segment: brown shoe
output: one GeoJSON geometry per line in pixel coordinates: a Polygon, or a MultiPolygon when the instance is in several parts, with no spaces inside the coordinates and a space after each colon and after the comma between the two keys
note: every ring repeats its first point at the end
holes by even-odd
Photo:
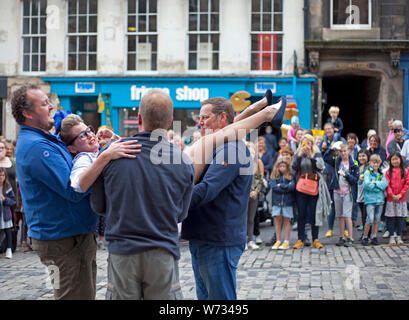
{"type": "Polygon", "coordinates": [[[315,239],[313,242],[313,247],[318,248],[318,249],[323,248],[323,246],[318,239],[315,239]]]}
{"type": "Polygon", "coordinates": [[[302,248],[304,247],[304,245],[303,241],[299,240],[294,244],[293,248],[295,249],[302,248]]]}

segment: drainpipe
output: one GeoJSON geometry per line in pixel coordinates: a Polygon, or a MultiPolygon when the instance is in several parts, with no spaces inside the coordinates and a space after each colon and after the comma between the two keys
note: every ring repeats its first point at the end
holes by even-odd
{"type": "MultiPolygon", "coordinates": [[[[304,0],[304,8],[303,6],[304,14],[304,41],[309,40],[309,0],[304,0]]],[[[308,53],[306,48],[304,48],[304,73],[308,73],[309,69],[309,58],[308,53]]]]}

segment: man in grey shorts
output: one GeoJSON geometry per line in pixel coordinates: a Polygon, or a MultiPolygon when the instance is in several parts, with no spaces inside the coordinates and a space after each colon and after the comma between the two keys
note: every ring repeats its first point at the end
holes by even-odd
{"type": "Polygon", "coordinates": [[[138,299],[173,300],[182,298],[178,272],[178,260],[180,256],[178,232],[178,223],[183,221],[187,215],[192,194],[194,181],[194,168],[188,156],[178,147],[167,141],[167,129],[171,126],[173,119],[173,104],[171,98],[161,90],[152,90],[144,95],[140,104],[138,119],[139,123],[139,133],[123,140],[137,140],[142,146],[141,153],[134,159],[124,158],[112,161],[107,165],[93,187],[91,198],[92,208],[99,214],[106,213],[106,223],[105,236],[108,243],[108,272],[107,299],[138,299]]]}

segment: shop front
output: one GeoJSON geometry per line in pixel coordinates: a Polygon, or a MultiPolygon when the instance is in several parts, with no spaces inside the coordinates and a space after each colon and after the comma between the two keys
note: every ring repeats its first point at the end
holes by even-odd
{"type": "Polygon", "coordinates": [[[317,79],[310,77],[253,78],[249,77],[225,78],[206,77],[200,78],[189,78],[185,77],[177,78],[99,78],[95,77],[83,78],[67,78],[45,77],[42,80],[50,84],[52,92],[58,95],[61,108],[68,110],[81,116],[86,123],[95,126],[106,125],[111,127],[122,136],[131,136],[138,130],[137,118],[139,104],[143,95],[149,90],[154,88],[162,90],[170,95],[174,104],[174,130],[182,134],[187,130],[192,130],[197,127],[201,101],[212,97],[221,96],[229,100],[232,95],[240,91],[247,91],[250,95],[249,101],[253,102],[261,99],[267,89],[271,89],[276,100],[281,96],[286,96],[296,103],[299,114],[301,128],[311,128],[311,85],[317,79]]]}

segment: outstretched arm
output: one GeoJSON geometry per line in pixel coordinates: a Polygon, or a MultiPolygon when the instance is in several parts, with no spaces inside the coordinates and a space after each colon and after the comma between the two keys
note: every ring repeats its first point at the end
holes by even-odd
{"type": "Polygon", "coordinates": [[[195,168],[195,183],[197,183],[201,176],[206,165],[210,163],[213,156],[213,151],[222,144],[229,141],[241,140],[253,129],[258,127],[265,122],[271,121],[278,110],[276,105],[271,105],[258,112],[239,121],[233,123],[216,132],[204,136],[193,144],[192,146],[187,152],[194,164],[195,168]]]}

